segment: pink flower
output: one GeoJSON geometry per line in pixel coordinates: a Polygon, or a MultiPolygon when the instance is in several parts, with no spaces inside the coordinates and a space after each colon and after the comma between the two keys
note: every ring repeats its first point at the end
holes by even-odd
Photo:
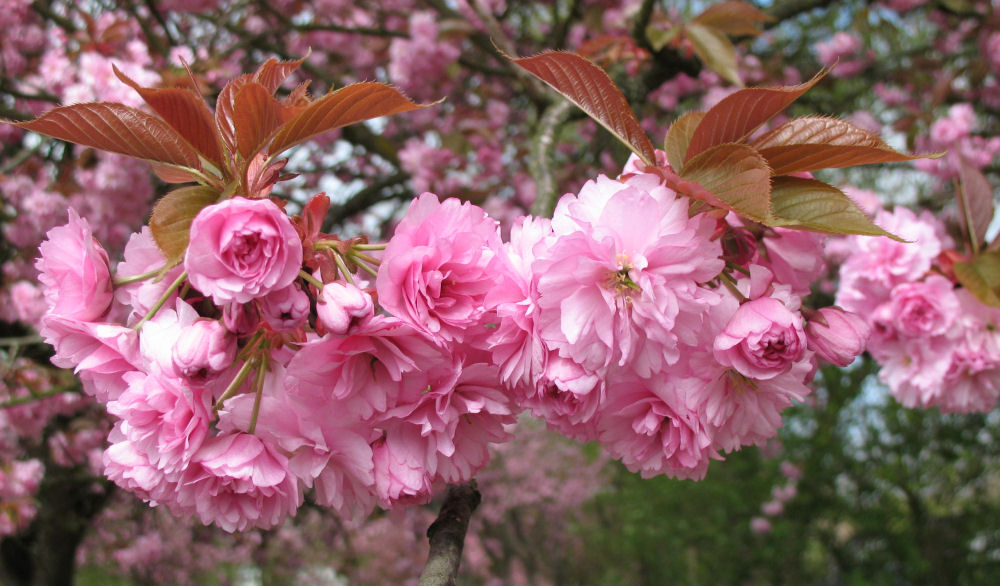
{"type": "Polygon", "coordinates": [[[608,390],[608,401],[602,406],[598,416],[598,441],[615,457],[620,459],[631,472],[640,472],[643,478],[664,474],[681,479],[703,479],[711,459],[720,459],[712,447],[712,440],[709,429],[689,403],[688,395],[666,376],[647,380],[639,379],[624,380],[611,384],[608,390]]]}
{"type": "Polygon", "coordinates": [[[49,314],[84,321],[96,321],[106,313],[113,298],[108,255],[93,237],[89,224],[70,207],[68,224],[54,228],[47,233],[47,239],[39,246],[40,256],[35,264],[40,273],[39,280],[44,286],[44,293],[50,307],[49,314]]]}
{"type": "Polygon", "coordinates": [[[894,324],[898,332],[909,337],[922,337],[939,335],[945,333],[951,325],[959,312],[959,303],[954,291],[954,286],[949,280],[939,275],[932,275],[922,282],[906,283],[899,285],[892,290],[889,309],[889,313],[895,317],[894,324]]]}
{"type": "Polygon", "coordinates": [[[353,284],[332,282],[324,284],[316,308],[317,316],[328,332],[336,334],[346,334],[356,323],[374,315],[374,304],[370,295],[353,284]]]}
{"type": "Polygon", "coordinates": [[[124,434],[136,449],[146,455],[149,463],[168,474],[178,473],[183,469],[208,435],[211,421],[208,394],[199,389],[186,388],[169,378],[134,372],[126,376],[129,387],[118,399],[108,403],[108,412],[126,421],[129,425],[122,428],[124,434]]]}
{"type": "MultiPolygon", "coordinates": [[[[289,395],[286,388],[286,370],[279,364],[272,364],[264,379],[263,392],[257,415],[256,436],[289,454],[289,470],[307,487],[316,489],[315,498],[318,503],[332,507],[339,515],[359,520],[370,513],[375,504],[372,448],[369,444],[372,429],[360,417],[351,414],[342,402],[329,398],[317,401],[289,395]]],[[[219,415],[219,428],[225,431],[248,429],[255,410],[255,393],[244,393],[227,400],[219,415]]]]}
{"type": "Polygon", "coordinates": [[[752,532],[759,534],[769,534],[772,530],[772,525],[768,519],[761,517],[755,517],[751,519],[750,527],[752,532]]]}
{"type": "Polygon", "coordinates": [[[713,352],[715,357],[723,366],[732,367],[745,376],[757,380],[771,379],[789,370],[794,363],[801,359],[806,351],[806,337],[802,327],[801,316],[788,310],[782,302],[770,297],[762,297],[742,304],[729,321],[726,327],[715,339],[713,352]]]}
{"type": "Polygon", "coordinates": [[[406,216],[400,223],[384,252],[376,283],[380,305],[393,315],[423,331],[447,341],[463,341],[467,330],[476,326],[487,311],[486,296],[496,284],[499,277],[497,256],[502,247],[496,221],[489,218],[481,208],[451,197],[440,204],[436,195],[426,192],[412,202],[406,216]]]}
{"type": "Polygon", "coordinates": [[[688,217],[689,200],[660,185],[658,176],[642,174],[622,182],[602,176],[584,185],[578,197],[568,194],[560,200],[552,221],[554,236],[552,243],[534,262],[531,269],[538,275],[538,332],[548,347],[600,376],[613,364],[634,370],[639,376],[649,377],[676,363],[680,355],[678,344],[695,342],[705,312],[720,299],[717,293],[698,285],[716,277],[723,267],[720,244],[709,239],[716,223],[701,215],[688,217]]]}
{"type": "Polygon", "coordinates": [[[830,363],[843,367],[848,365],[865,350],[871,330],[863,318],[854,313],[845,311],[834,306],[820,308],[817,312],[807,323],[805,329],[808,339],[808,347],[830,363]]]}
{"type": "Polygon", "coordinates": [[[178,375],[195,384],[202,384],[215,378],[233,365],[236,353],[236,340],[218,320],[198,319],[192,324],[182,329],[172,349],[173,369],[178,375]]]}
{"type": "Polygon", "coordinates": [[[422,444],[418,441],[419,429],[412,427],[405,427],[398,436],[378,438],[372,445],[376,494],[381,507],[389,509],[396,505],[424,504],[430,501],[432,494],[432,477],[425,467],[426,462],[422,444]]]}
{"type": "Polygon", "coordinates": [[[201,292],[212,297],[217,306],[232,301],[244,303],[290,285],[298,275],[303,257],[301,240],[287,215],[274,203],[266,199],[250,200],[239,196],[202,209],[191,224],[189,245],[184,260],[184,266],[191,284],[201,292]]]}
{"type": "Polygon", "coordinates": [[[308,295],[295,285],[290,285],[281,289],[271,292],[261,299],[261,312],[266,322],[277,332],[293,332],[306,322],[310,311],[310,300],[308,295]]]}
{"type": "Polygon", "coordinates": [[[275,526],[288,516],[294,515],[303,498],[296,479],[288,470],[287,459],[255,436],[244,433],[233,433],[211,438],[204,442],[180,478],[176,500],[181,509],[196,515],[206,525],[214,523],[227,532],[241,531],[254,527],[266,529],[275,526]]]}
{"type": "MultiPolygon", "coordinates": [[[[125,247],[124,258],[116,267],[116,277],[121,278],[134,277],[158,271],[166,267],[166,260],[154,240],[150,229],[145,225],[141,231],[131,235],[125,247]]],[[[115,297],[119,302],[132,308],[132,319],[137,320],[144,316],[182,272],[184,267],[178,266],[168,271],[161,279],[149,278],[115,287],[115,297]]],[[[168,299],[167,306],[172,305],[172,301],[168,299]]]]}
{"type": "Polygon", "coordinates": [[[134,330],[116,324],[83,322],[54,315],[48,315],[43,318],[40,333],[48,344],[55,348],[55,354],[50,361],[61,368],[74,368],[83,383],[84,391],[103,402],[117,398],[128,385],[122,377],[128,372],[138,370],[142,363],[139,353],[138,335],[134,330]]]}

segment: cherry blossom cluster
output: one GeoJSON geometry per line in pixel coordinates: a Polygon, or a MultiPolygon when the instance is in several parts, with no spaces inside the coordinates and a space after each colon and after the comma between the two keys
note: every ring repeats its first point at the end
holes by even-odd
{"type": "Polygon", "coordinates": [[[40,332],[55,349],[55,365],[75,368],[85,388],[117,418],[104,458],[105,472],[115,483],[145,499],[231,531],[272,526],[295,512],[311,488],[317,502],[351,518],[366,515],[376,504],[384,508],[428,501],[436,484],[468,481],[488,460],[488,445],[510,439],[507,427],[524,407],[570,438],[597,441],[635,472],[701,479],[710,461],[741,446],[761,443],[776,433],[783,409],[808,395],[816,355],[844,365],[863,349],[867,331],[839,309],[807,310],[800,298],[823,271],[821,235],[759,227],[706,208],[664,186],[665,166],[642,169],[634,159],[619,178],[600,176],[560,200],[552,220],[524,216],[516,222],[508,242],[502,241],[497,222],[472,203],[425,193],[415,199],[387,245],[369,245],[364,237],[345,240],[319,230],[330,200],[319,194],[294,218],[286,213],[279,199],[234,197],[206,206],[194,216],[182,256],[171,263],[149,228],[132,235],[115,270],[88,223],[71,210],[68,224],[49,231],[37,264],[48,307],[40,332]]]}
{"type": "Polygon", "coordinates": [[[841,267],[837,304],[863,317],[872,331],[868,349],[880,365],[879,376],[902,405],[909,407],[936,407],[945,412],[987,412],[994,408],[1000,395],[1000,310],[984,305],[965,288],[956,288],[954,276],[948,269],[956,258],[955,245],[940,220],[927,211],[917,214],[906,208],[898,207],[893,210],[880,209],[876,212],[875,221],[904,238],[906,242],[860,236],[847,236],[843,244],[848,255],[841,267]]]}

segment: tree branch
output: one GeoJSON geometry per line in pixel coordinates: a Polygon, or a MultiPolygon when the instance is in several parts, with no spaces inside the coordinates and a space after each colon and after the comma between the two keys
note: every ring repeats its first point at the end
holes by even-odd
{"type": "Polygon", "coordinates": [[[430,546],[428,560],[420,577],[419,586],[455,586],[464,542],[471,515],[481,502],[481,496],[474,479],[458,485],[449,485],[446,497],[437,518],[427,530],[430,546]]]}
{"type": "Polygon", "coordinates": [[[554,149],[555,135],[559,127],[566,122],[574,111],[574,105],[567,100],[560,100],[548,108],[543,114],[538,125],[538,130],[531,145],[532,152],[529,161],[531,173],[536,185],[536,196],[531,208],[532,215],[551,218],[559,195],[552,167],[552,157],[554,149]]]}

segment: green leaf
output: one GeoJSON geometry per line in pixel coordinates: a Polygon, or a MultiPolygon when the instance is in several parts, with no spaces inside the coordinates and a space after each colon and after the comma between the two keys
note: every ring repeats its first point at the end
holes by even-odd
{"type": "Polygon", "coordinates": [[[739,75],[736,52],[735,48],[724,32],[717,28],[693,22],[685,26],[685,34],[690,41],[694,51],[704,64],[723,78],[736,86],[743,87],[743,82],[739,75]]]}
{"type": "Polygon", "coordinates": [[[1000,251],[991,251],[980,254],[971,263],[958,262],[954,263],[953,268],[955,275],[959,282],[963,286],[978,299],[985,304],[994,307],[1000,307],[1000,255],[1000,251]]]}
{"type": "Polygon", "coordinates": [[[797,177],[782,176],[773,178],[771,196],[771,209],[775,219],[770,225],[790,227],[804,230],[834,234],[853,234],[879,236],[888,236],[899,241],[903,240],[879,227],[845,194],[837,188],[816,180],[797,177]]]}
{"type": "Polygon", "coordinates": [[[712,147],[689,160],[684,166],[680,174],[683,179],[696,182],[716,197],[725,207],[756,221],[769,224],[772,218],[770,201],[771,185],[771,172],[765,160],[750,146],[739,144],[724,144],[712,147]]]}
{"type": "Polygon", "coordinates": [[[695,132],[686,156],[689,159],[711,147],[721,144],[743,142],[757,129],[783,110],[819,81],[829,70],[825,69],[808,82],[794,86],[787,86],[767,88],[748,88],[739,90],[725,98],[707,112],[695,132]]]}
{"type": "Polygon", "coordinates": [[[675,39],[683,30],[683,25],[677,25],[673,26],[668,29],[662,29],[652,24],[646,27],[646,35],[651,47],[655,51],[659,51],[675,39]]]}
{"type": "Polygon", "coordinates": [[[149,224],[155,241],[169,264],[181,260],[186,252],[189,240],[190,225],[196,215],[204,208],[218,201],[220,193],[216,190],[208,187],[198,185],[179,188],[168,193],[156,202],[149,224]]]}
{"type": "Polygon", "coordinates": [[[347,85],[308,104],[278,130],[270,146],[269,155],[273,157],[290,148],[312,138],[335,129],[375,118],[427,107],[413,102],[407,97],[391,86],[374,82],[365,82],[347,85]]]}
{"type": "Polygon", "coordinates": [[[35,120],[13,124],[22,128],[55,138],[98,149],[122,154],[140,159],[199,170],[201,166],[198,154],[190,144],[170,125],[158,117],[121,104],[105,102],[95,102],[58,107],[44,113],[35,120]]]}
{"type": "Polygon", "coordinates": [[[907,161],[934,155],[909,155],[896,151],[875,134],[843,120],[820,116],[808,116],[791,120],[780,125],[751,143],[768,161],[777,176],[829,168],[839,168],[865,164],[907,161]]]}
{"type": "Polygon", "coordinates": [[[638,120],[621,91],[603,69],[581,56],[571,53],[549,51],[533,57],[521,58],[508,57],[516,64],[543,81],[572,102],[605,128],[649,165],[655,164],[655,148],[641,127],[638,120]]]}
{"type": "Polygon", "coordinates": [[[670,127],[665,138],[664,147],[670,166],[676,171],[683,168],[687,151],[695,129],[701,121],[705,114],[697,112],[689,112],[677,119],[670,127]]]}

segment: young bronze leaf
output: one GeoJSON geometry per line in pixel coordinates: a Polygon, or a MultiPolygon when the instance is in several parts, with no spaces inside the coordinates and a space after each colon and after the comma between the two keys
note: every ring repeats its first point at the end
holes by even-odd
{"type": "Polygon", "coordinates": [[[962,224],[967,227],[967,233],[975,239],[976,247],[984,242],[987,230],[994,216],[995,209],[993,190],[985,176],[976,168],[970,165],[963,158],[959,167],[959,188],[958,201],[962,224]]]}
{"type": "Polygon", "coordinates": [[[532,57],[520,58],[508,57],[516,64],[543,81],[572,102],[605,128],[649,165],[655,164],[655,152],[653,144],[643,130],[624,96],[605,71],[588,60],[575,54],[566,52],[546,52],[532,57]]]}
{"type": "Polygon", "coordinates": [[[762,12],[750,3],[736,0],[714,3],[691,22],[715,28],[731,36],[756,36],[761,34],[760,23],[771,22],[774,18],[762,12]]]}
{"type": "Polygon", "coordinates": [[[808,82],[794,86],[783,86],[768,88],[748,88],[739,90],[722,100],[707,112],[695,132],[686,156],[689,159],[713,146],[726,143],[741,142],[747,139],[750,134],[783,110],[819,81],[829,70],[825,69],[808,82]]]}
{"type": "Polygon", "coordinates": [[[838,168],[866,164],[914,160],[928,155],[909,155],[896,151],[875,134],[840,119],[818,116],[808,116],[791,120],[780,125],[751,143],[769,163],[775,175],[783,175],[829,168],[838,168]]]}
{"type": "Polygon", "coordinates": [[[171,126],[206,159],[217,167],[221,166],[222,157],[219,139],[212,113],[202,96],[187,88],[144,88],[113,66],[114,72],[119,79],[134,89],[153,110],[171,126]]]}
{"type": "Polygon", "coordinates": [[[152,170],[158,178],[166,183],[178,183],[197,182],[203,178],[200,174],[189,168],[179,167],[156,163],[152,163],[152,170]]]}
{"type": "Polygon", "coordinates": [[[772,180],[771,207],[775,220],[771,225],[792,227],[805,230],[834,234],[853,234],[879,236],[888,236],[897,240],[901,239],[877,226],[849,197],[837,188],[816,180],[797,177],[782,176],[772,180]]]}
{"type": "Polygon", "coordinates": [[[22,128],[55,138],[98,149],[122,154],[141,159],[196,169],[201,169],[198,153],[168,124],[160,118],[121,104],[106,102],[94,102],[58,107],[44,113],[35,120],[13,124],[22,128]]]}
{"type": "Polygon", "coordinates": [[[200,185],[179,188],[168,193],[155,204],[149,224],[154,239],[169,264],[179,260],[185,255],[189,240],[190,225],[194,218],[203,208],[216,202],[220,193],[214,189],[200,185]]]}
{"type": "Polygon", "coordinates": [[[237,93],[234,100],[233,119],[237,150],[245,160],[252,158],[266,143],[282,123],[282,111],[283,107],[264,86],[256,82],[247,82],[237,93]]]}
{"type": "Polygon", "coordinates": [[[236,131],[233,120],[236,97],[243,86],[253,81],[252,76],[248,74],[244,74],[228,82],[220,92],[216,102],[215,115],[215,120],[221,139],[228,152],[235,153],[237,149],[236,131]]]}
{"type": "Polygon", "coordinates": [[[714,27],[693,22],[684,27],[685,33],[695,53],[703,63],[718,74],[724,79],[735,85],[740,87],[744,85],[739,75],[735,48],[724,32],[714,27]]]}
{"type": "Polygon", "coordinates": [[[772,217],[770,208],[771,172],[763,158],[750,146],[739,144],[725,144],[715,146],[692,158],[685,164],[680,174],[683,179],[696,182],[713,194],[730,209],[758,222],[770,223],[772,217]]]}
{"type": "Polygon", "coordinates": [[[676,120],[670,127],[665,138],[664,147],[670,166],[676,171],[680,170],[684,165],[685,157],[693,132],[704,116],[704,113],[696,112],[688,112],[676,120]]]}
{"type": "Polygon", "coordinates": [[[954,263],[953,268],[955,275],[959,282],[963,286],[978,299],[987,305],[1000,308],[1000,255],[999,251],[991,251],[978,255],[971,263],[958,262],[954,263]]]}
{"type": "Polygon", "coordinates": [[[297,115],[280,128],[271,144],[269,153],[272,157],[289,148],[331,130],[363,121],[425,107],[412,101],[393,87],[374,82],[363,82],[346,86],[312,102],[297,115]]]}
{"type": "Polygon", "coordinates": [[[306,56],[297,60],[291,61],[279,61],[275,58],[271,58],[261,65],[253,75],[253,80],[260,84],[272,95],[280,86],[291,73],[292,73],[305,61],[306,56]]]}

